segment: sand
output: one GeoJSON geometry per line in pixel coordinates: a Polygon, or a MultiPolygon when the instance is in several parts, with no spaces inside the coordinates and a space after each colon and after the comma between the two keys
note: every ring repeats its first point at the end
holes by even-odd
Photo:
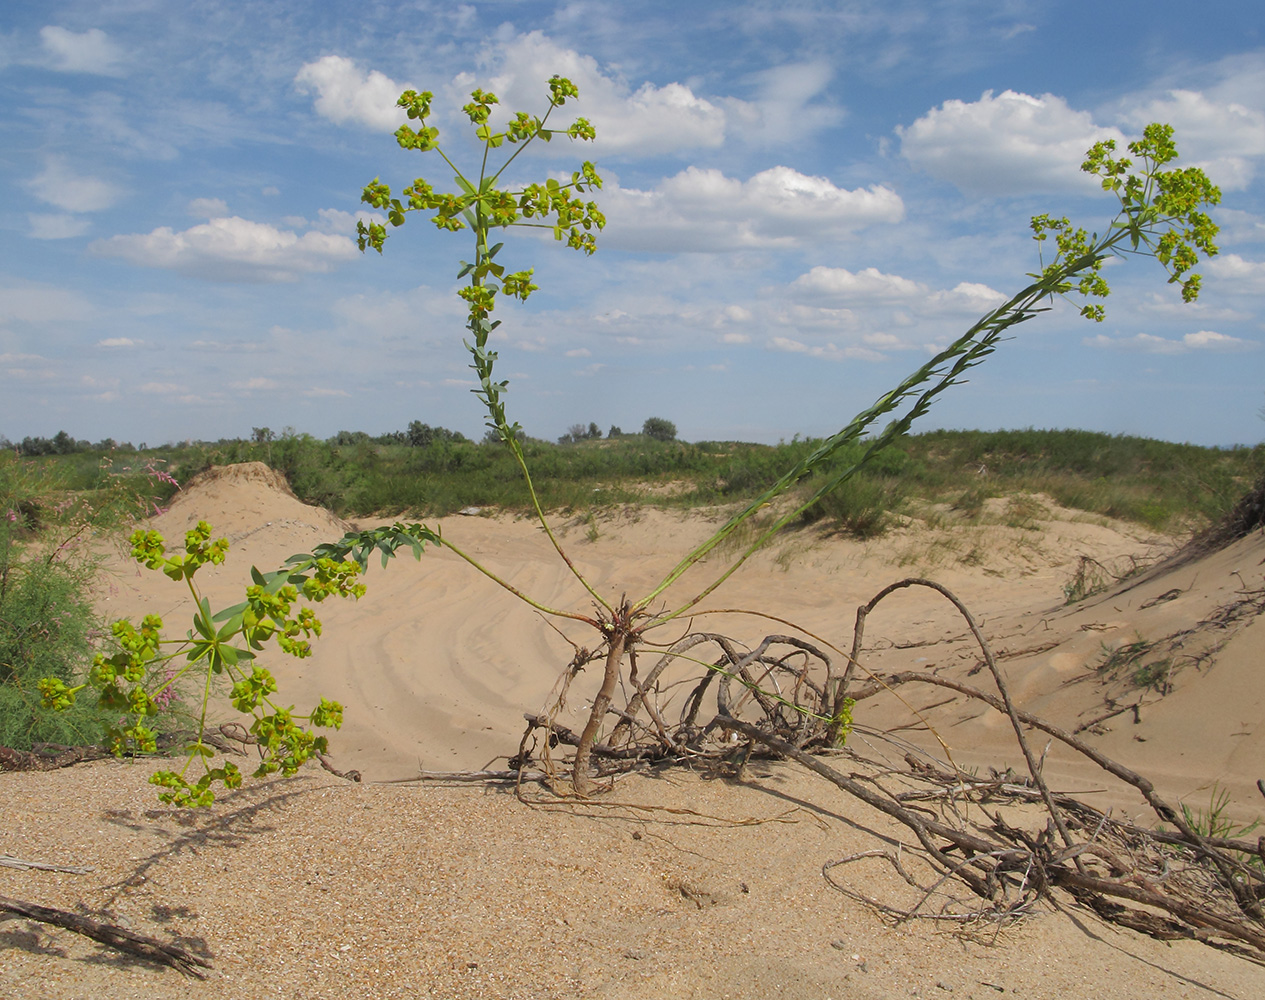
{"type": "MultiPolygon", "coordinates": [[[[420,771],[496,767],[517,750],[525,713],[543,708],[572,647],[537,614],[446,551],[369,569],[365,599],[321,606],[326,631],[312,660],[268,659],[287,697],[303,708],[322,695],[344,702],[347,724],[330,738],[336,764],[363,772],[359,786],[312,768],[295,778],[251,783],[198,813],[161,806],[145,778],[158,764],[106,761],[48,773],[0,774],[0,855],[95,868],[86,876],[0,868],[0,894],[86,912],[208,952],[214,967],[205,983],[119,957],[74,935],[15,918],[0,924],[0,997],[343,997],[849,997],[946,996],[1257,997],[1265,995],[1265,969],[1195,942],[1161,943],[1105,924],[1069,901],[1004,930],[989,926],[966,936],[926,921],[895,926],[826,883],[822,864],[908,835],[862,805],[788,764],[756,763],[739,777],[679,769],[625,777],[591,807],[522,803],[509,790],[400,782],[420,771]]],[[[971,608],[1000,656],[1019,704],[1070,729],[1121,708],[1081,735],[1153,780],[1165,797],[1203,808],[1216,788],[1232,793],[1231,816],[1245,824],[1265,810],[1254,782],[1265,775],[1261,605],[1265,541],[1259,533],[1201,559],[1134,577],[1103,594],[1067,607],[1062,592],[1084,554],[1109,567],[1164,560],[1172,541],[1035,498],[1018,507],[993,500],[978,523],[909,524],[867,544],[802,529],[756,557],[705,605],[768,611],[847,648],[856,606],[901,576],[928,576],[949,587],[971,608]],[[1113,648],[1142,639],[1172,653],[1171,691],[1140,692],[1096,670],[1113,648]]],[[[232,542],[228,563],[199,577],[214,605],[238,601],[251,564],[266,570],[349,527],[327,512],[304,506],[262,465],[226,469],[189,486],[152,526],[174,540],[201,518],[232,542]]],[[[562,544],[602,595],[643,594],[714,527],[720,514],[609,510],[594,525],[559,516],[562,544]]],[[[866,664],[877,670],[928,669],[965,679],[978,659],[954,610],[930,591],[908,590],[885,601],[867,623],[866,664]]],[[[857,722],[937,751],[928,723],[965,767],[1021,764],[1005,719],[933,689],[906,690],[918,716],[890,697],[860,703],[857,722]]],[[[443,520],[443,534],[543,604],[582,612],[592,604],[530,520],[466,515],[443,520]]],[[[170,581],[113,556],[104,575],[99,604],[111,617],[160,612],[174,631],[186,629],[188,601],[170,581]]],[[[1138,796],[1053,748],[1046,766],[1050,781],[1141,818],[1138,796]]],[[[733,613],[698,620],[750,641],[784,626],[733,613]]],[[[908,888],[877,867],[847,871],[865,893],[898,900],[908,888]]],[[[591,667],[562,722],[579,729],[598,677],[591,667]]],[[[705,584],[724,558],[713,558],[679,592],[705,584]]],[[[573,641],[592,643],[582,628],[563,627],[573,641]]]]}

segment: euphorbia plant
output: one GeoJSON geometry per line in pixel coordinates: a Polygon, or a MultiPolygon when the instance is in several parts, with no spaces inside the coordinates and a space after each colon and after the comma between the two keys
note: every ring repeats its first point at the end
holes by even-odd
{"type": "MultiPolygon", "coordinates": [[[[598,633],[593,651],[578,645],[573,671],[598,658],[604,662],[603,678],[577,746],[572,781],[578,794],[592,791],[589,761],[626,659],[639,696],[629,705],[645,705],[643,682],[636,681],[636,651],[649,631],[690,613],[771,537],[905,431],[942,393],[995,350],[1004,332],[1046,310],[1055,295],[1102,300],[1110,290],[1100,270],[1106,258],[1137,253],[1158,258],[1188,302],[1198,295],[1199,279],[1191,270],[1200,255],[1214,255],[1216,227],[1201,209],[1220,198],[1200,169],[1164,170],[1176,156],[1171,127],[1153,124],[1128,149],[1138,161],[1116,157],[1112,141],[1095,144],[1082,167],[1120,198],[1120,211],[1101,237],[1044,214],[1031,220],[1039,247],[1054,237],[1055,253],[1028,285],[879,399],[733,515],[711,538],[684,556],[648,594],[614,604],[603,598],[568,557],[531,489],[535,512],[550,542],[593,601],[593,613],[548,607],[486,569],[441,533],[419,524],[400,524],[355,534],[291,559],[286,568],[267,575],[253,569],[254,582],[245,603],[214,616],[197,594],[196,632],[177,642],[191,669],[226,672],[235,679],[234,705],[255,715],[254,731],[268,749],[262,770],[290,770],[322,745],[303,741],[303,728],[271,702],[270,677],[256,664],[248,676],[242,667],[268,639],[317,630],[312,618],[290,610],[300,588],[313,600],[331,593],[359,596],[356,574],[376,550],[385,562],[404,544],[420,557],[425,544],[443,545],[544,614],[583,623],[598,633]],[[892,419],[870,439],[859,461],[829,473],[812,493],[771,509],[778,512],[722,570],[671,601],[668,594],[741,526],[783,497],[890,413],[892,419]]],[[[493,377],[497,353],[488,347],[498,295],[526,300],[535,289],[531,269],[508,272],[497,259],[504,245],[492,242],[492,232],[526,226],[551,229],[557,240],[590,255],[605,220],[594,201],[579,198],[602,185],[593,164],[586,162],[566,180],[550,179],[516,188],[501,187],[506,170],[532,143],[560,136],[590,141],[594,128],[582,117],[562,130],[549,127],[554,112],[579,94],[569,80],[553,77],[543,118],[518,111],[500,132],[490,124],[497,97],[476,89],[464,109],[483,148],[477,170],[462,171],[440,146],[438,129],[430,123],[432,94],[406,91],[398,102],[412,122],[395,133],[401,147],[435,154],[452,170],[456,190],[443,192],[419,176],[396,196],[377,178],[364,188],[363,201],[386,214],[386,223],[358,223],[359,247],[382,252],[389,231],[415,212],[428,213],[436,228],[473,238],[473,260],[460,262],[461,296],[467,303],[467,347],[489,426],[514,455],[530,489],[531,477],[516,424],[509,421],[503,401],[508,384],[493,377]]],[[[137,707],[145,711],[146,663],[158,663],[158,631],[141,629],[143,650],[119,661],[122,672],[93,671],[102,698],[118,699],[120,681],[137,707]]],[[[828,675],[815,718],[833,740],[845,736],[851,709],[843,672],[828,675]]],[[[179,801],[207,801],[211,780],[236,781],[238,776],[211,771],[195,786],[167,773],[159,779],[179,801]]],[[[148,534],[135,538],[137,558],[186,580],[193,574],[168,560],[148,534]]],[[[341,707],[323,700],[310,722],[337,722],[341,707]]],[[[755,690],[763,705],[804,710],[776,693],[755,690]]],[[[1103,320],[1102,302],[1086,302],[1080,311],[1091,320],[1103,320]]],[[[118,746],[144,741],[143,731],[123,731],[118,746]]],[[[65,700],[74,694],[50,684],[49,698],[65,700]]],[[[200,530],[188,552],[210,543],[200,530]]],[[[703,662],[702,667],[732,677],[721,664],[703,662]]]]}

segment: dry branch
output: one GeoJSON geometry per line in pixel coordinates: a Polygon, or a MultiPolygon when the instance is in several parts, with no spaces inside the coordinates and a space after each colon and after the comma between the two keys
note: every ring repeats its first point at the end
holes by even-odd
{"type": "MultiPolygon", "coordinates": [[[[633,642],[618,657],[616,642],[606,648],[602,690],[582,736],[553,720],[564,698],[548,714],[528,715],[522,748],[535,730],[545,731],[545,774],[552,774],[548,747],[583,744],[609,775],[664,760],[740,767],[753,752],[789,759],[908,828],[915,840],[905,856],[931,868],[933,877],[918,882],[897,856],[884,856],[918,894],[915,904],[903,907],[876,900],[840,884],[829,872],[874,851],[827,864],[822,872],[831,884],[897,919],[932,918],[959,922],[1015,920],[1060,889],[1117,924],[1160,937],[1231,941],[1265,959],[1265,844],[1202,836],[1142,775],[1109,758],[1073,734],[1016,707],[996,656],[968,609],[951,591],[932,581],[911,577],[888,586],[858,610],[851,654],[838,674],[824,650],[790,635],[771,635],[751,646],[716,632],[689,633],[664,650],[650,671],[638,677],[633,642]],[[900,766],[879,765],[847,750],[854,772],[845,775],[818,752],[839,742],[847,699],[861,701],[912,683],[938,685],[1006,715],[1029,770],[1026,778],[1007,773],[984,780],[919,756],[905,743],[900,766]],[[885,597],[909,587],[929,587],[955,606],[977,643],[996,687],[996,694],[947,678],[914,670],[878,676],[859,686],[849,684],[858,672],[868,674],[862,662],[866,620],[885,597]],[[1172,834],[1114,820],[1071,794],[1050,790],[1027,736],[1031,728],[1048,734],[1138,791],[1172,834]],[[1010,825],[994,807],[1005,803],[1041,809],[1030,830],[1010,825]],[[608,702],[627,659],[633,692],[622,712],[608,702]],[[677,687],[686,692],[676,726],[666,723],[663,709],[677,687]],[[706,698],[715,697],[715,716],[701,729],[696,722],[706,698]]],[[[902,746],[893,736],[858,728],[858,734],[902,746]]],[[[531,756],[523,748],[510,766],[526,767],[531,756]]],[[[586,778],[592,787],[589,761],[577,753],[586,778]]]]}
{"type": "Polygon", "coordinates": [[[104,923],[67,911],[0,896],[0,913],[9,913],[35,921],[59,927],[90,938],[112,948],[177,970],[183,974],[201,979],[206,977],[202,970],[212,968],[208,961],[178,946],[110,924],[104,923]]]}

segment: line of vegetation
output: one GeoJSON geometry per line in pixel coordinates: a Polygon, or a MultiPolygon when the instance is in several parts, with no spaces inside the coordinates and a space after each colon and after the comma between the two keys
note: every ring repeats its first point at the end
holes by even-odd
{"type": "MultiPolygon", "coordinates": [[[[881,534],[900,515],[936,503],[967,523],[980,516],[987,498],[1039,492],[1068,508],[1129,521],[1160,531],[1190,531],[1221,520],[1265,470],[1265,446],[1214,448],[1087,431],[1026,429],[1009,431],[934,431],[904,436],[804,513],[805,521],[821,521],[860,538],[881,534]]],[[[71,489],[93,489],[122,474],[144,480],[147,463],[163,460],[181,481],[213,465],[260,460],[283,473],[300,499],[349,516],[442,516],[473,505],[522,513],[531,510],[531,498],[515,459],[499,441],[473,442],[458,432],[413,421],[407,430],[377,435],[344,431],[324,440],[291,431],[277,435],[262,427],[250,438],[168,445],[131,454],[124,445],[108,453],[83,441],[74,451],[30,460],[54,468],[71,489]]],[[[574,426],[556,443],[524,436],[521,447],[532,466],[541,503],[548,509],[587,513],[620,504],[651,503],[660,506],[691,508],[741,503],[754,497],[778,471],[802,459],[822,442],[810,437],[772,446],[728,441],[681,442],[669,421],[653,418],[645,423],[654,433],[602,435],[596,424],[574,426]]],[[[836,468],[855,463],[868,445],[863,440],[845,449],[802,490],[808,494],[836,468]]]]}
{"type": "MultiPolygon", "coordinates": [[[[101,745],[110,726],[118,722],[120,709],[109,710],[88,699],[59,712],[43,705],[37,683],[48,676],[67,683],[81,679],[96,650],[111,646],[110,631],[93,608],[93,587],[100,550],[93,542],[151,512],[175,485],[152,457],[133,466],[116,467],[112,459],[90,455],[94,470],[85,487],[83,471],[76,462],[24,459],[9,451],[0,451],[0,746],[28,752],[34,744],[101,745]]],[[[177,690],[172,690],[161,700],[156,732],[174,731],[189,725],[177,690]]]]}

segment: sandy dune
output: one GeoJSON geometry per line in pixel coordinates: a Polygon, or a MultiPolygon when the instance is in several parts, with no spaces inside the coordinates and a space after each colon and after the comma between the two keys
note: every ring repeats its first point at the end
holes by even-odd
{"type": "MultiPolygon", "coordinates": [[[[1110,928],[1078,909],[966,938],[921,923],[895,929],[824,882],[821,864],[904,831],[786,765],[760,765],[739,782],[680,772],[624,779],[602,804],[585,808],[528,807],[501,791],[382,783],[424,770],[480,768],[516,752],[525,712],[543,708],[572,647],[536,613],[445,551],[369,569],[365,599],[321,607],[326,629],[312,660],[269,659],[287,697],[303,708],[321,694],[344,702],[347,723],[330,741],[338,766],[359,768],[367,783],[352,787],[319,772],[244,788],[196,816],[158,806],[143,766],[106,762],[49,774],[2,774],[0,854],[97,868],[90,876],[0,870],[0,894],[109,914],[138,928],[206,941],[216,968],[204,985],[109,957],[95,946],[15,920],[0,925],[0,996],[469,996],[734,997],[1057,996],[1092,991],[1101,997],[1265,996],[1265,969],[1190,941],[1167,945],[1110,928]]],[[[1202,559],[1140,575],[1070,607],[1062,594],[1083,555],[1111,568],[1168,556],[1170,543],[1125,525],[1072,514],[1041,498],[1017,508],[993,500],[979,523],[946,523],[932,532],[918,521],[867,544],[804,529],[754,558],[705,605],[758,610],[785,618],[847,649],[856,606],[901,576],[928,576],[951,588],[976,614],[1023,707],[1071,729],[1107,715],[1082,736],[1151,778],[1168,798],[1204,807],[1215,786],[1230,790],[1241,823],[1265,811],[1254,782],[1265,775],[1265,638],[1258,616],[1265,584],[1265,541],[1259,533],[1202,559]],[[1143,641],[1151,647],[1141,665],[1166,661],[1164,697],[1097,670],[1114,648],[1143,641]]],[[[233,543],[227,564],[200,577],[214,605],[238,601],[250,564],[266,569],[347,529],[334,516],[300,504],[264,466],[233,467],[190,486],[152,526],[174,542],[200,518],[233,543]]],[[[559,522],[568,552],[602,595],[643,594],[716,525],[704,515],[645,509],[599,515],[593,540],[587,524],[559,522]]],[[[961,618],[938,594],[909,589],[884,602],[868,621],[865,665],[876,671],[929,669],[985,686],[961,618]]],[[[935,688],[902,689],[917,714],[887,695],[861,702],[855,716],[863,729],[888,730],[939,753],[930,725],[965,767],[1022,763],[1005,719],[935,688]]],[[[445,519],[444,535],[547,606],[587,612],[590,602],[530,520],[476,516],[445,519]]],[[[99,598],[111,617],[160,612],[173,632],[184,631],[189,603],[174,584],[115,557],[99,598]]],[[[1053,749],[1045,768],[1052,781],[1133,813],[1138,797],[1053,749]]],[[[784,627],[742,613],[698,619],[748,642],[784,627]]],[[[593,666],[564,723],[578,727],[598,677],[593,666]]],[[[725,564],[718,557],[671,592],[682,599],[725,564]]],[[[903,886],[875,868],[867,892],[899,894],[903,886]]],[[[582,628],[563,627],[574,642],[593,644],[582,628]]]]}

